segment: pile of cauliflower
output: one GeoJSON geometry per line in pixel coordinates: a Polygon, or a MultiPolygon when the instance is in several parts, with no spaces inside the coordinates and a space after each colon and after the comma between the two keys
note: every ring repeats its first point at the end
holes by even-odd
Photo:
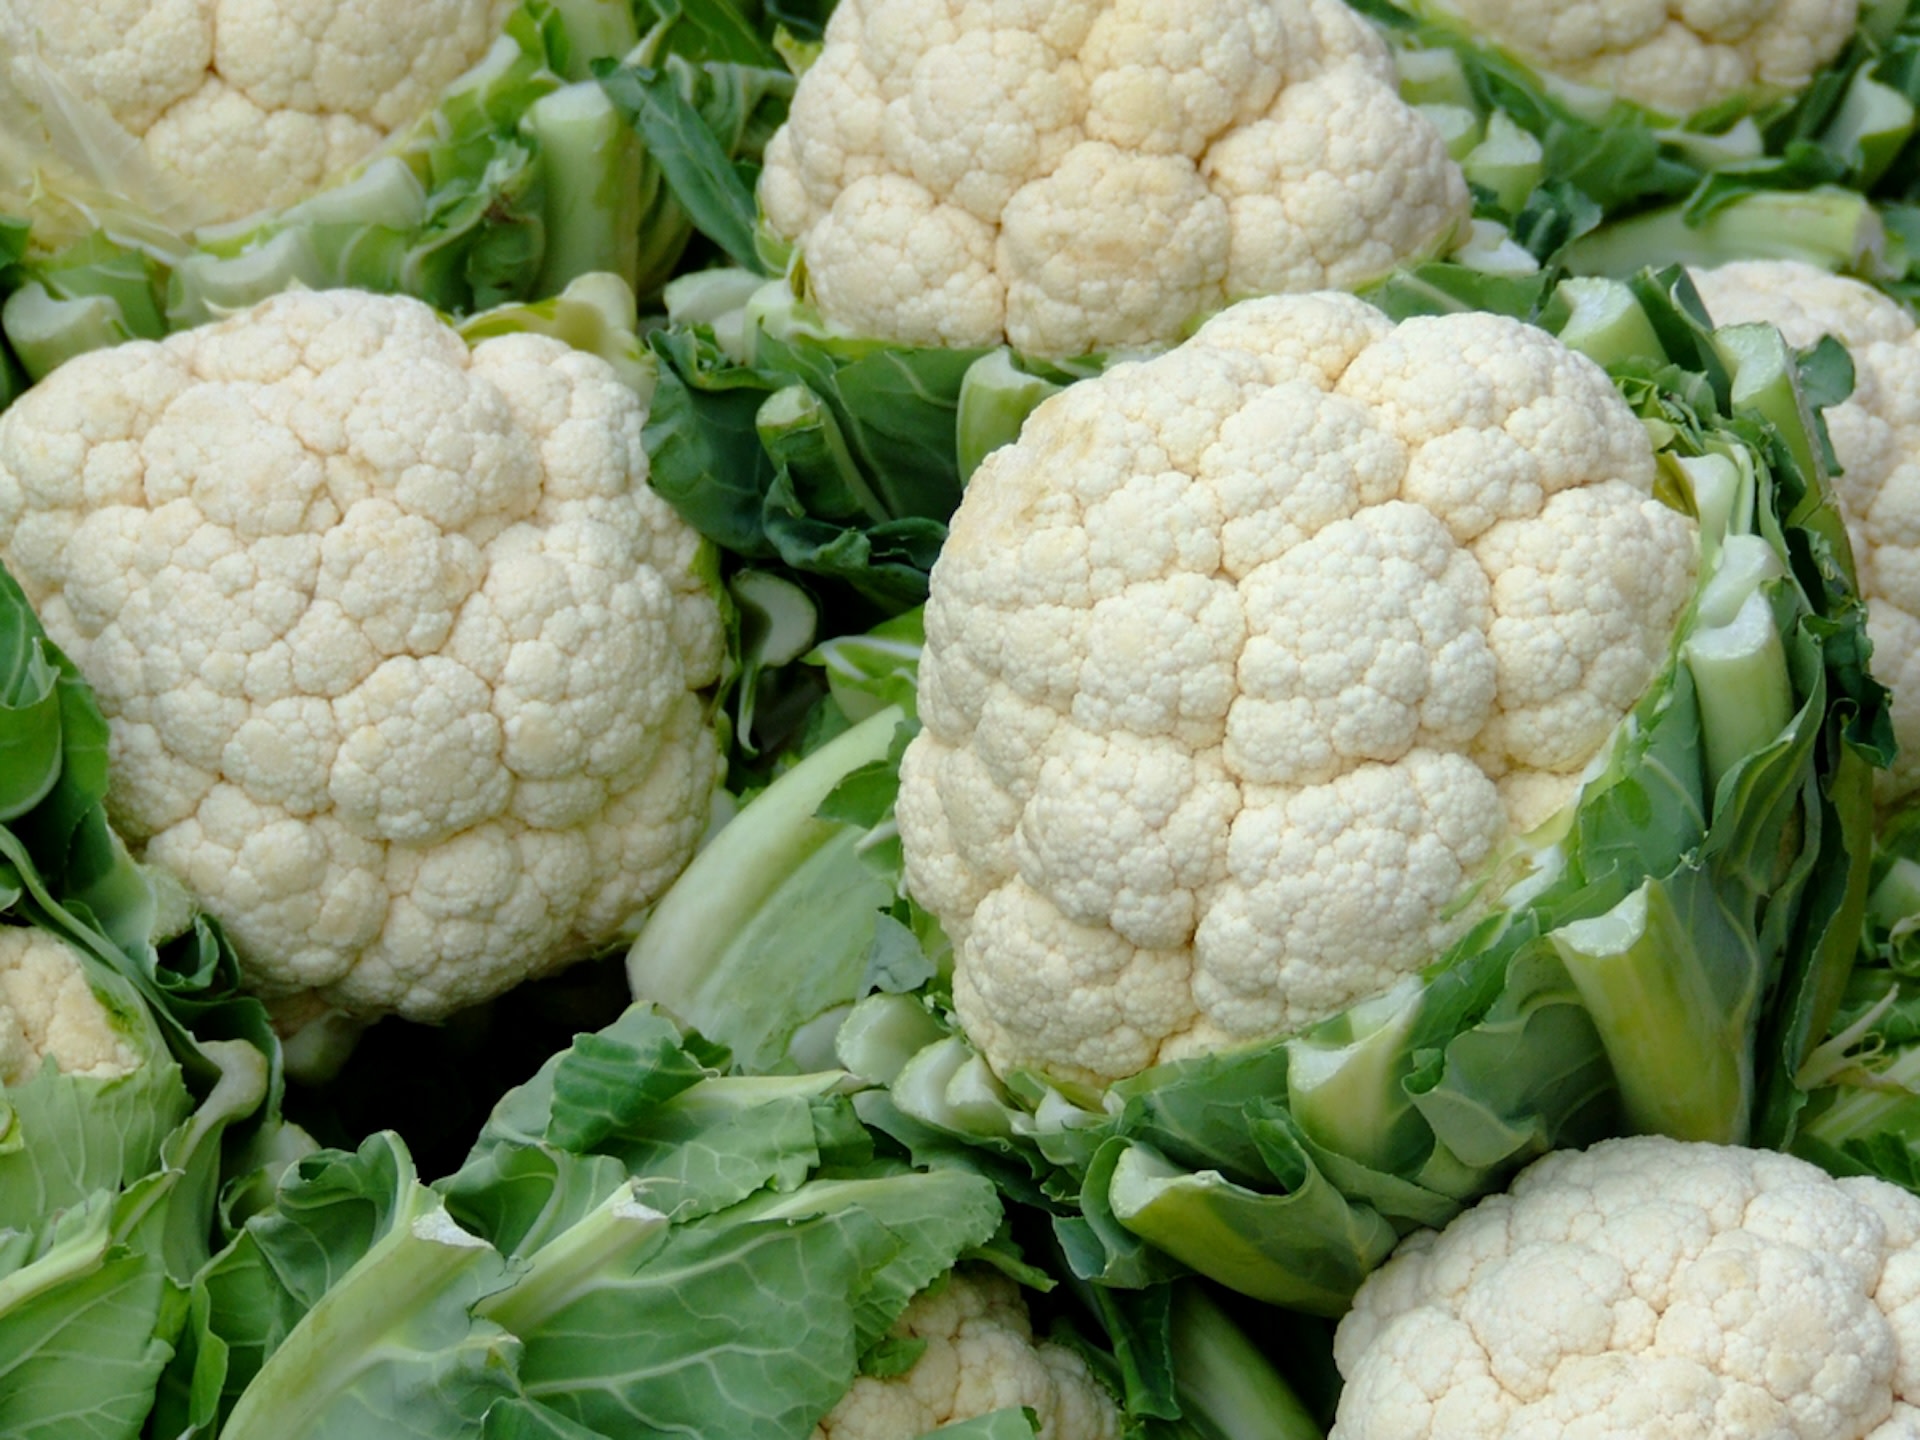
{"type": "MultiPolygon", "coordinates": [[[[832,338],[1112,360],[1098,379],[1062,388],[972,474],[935,566],[895,813],[907,891],[953,942],[952,1007],[979,1084],[1070,1105],[1160,1063],[1299,1034],[1420,973],[1503,898],[1492,892],[1550,847],[1700,610],[1701,525],[1663,486],[1650,430],[1603,368],[1534,324],[1478,312],[1395,321],[1350,293],[1467,242],[1476,199],[1435,122],[1402,97],[1388,42],[1339,0],[839,0],[758,175],[762,257],[786,257],[785,296],[832,338]]],[[[730,613],[711,546],[650,487],[644,373],[532,332],[472,341],[419,301],[345,291],[289,292],[207,326],[74,358],[0,412],[0,556],[109,724],[110,820],[129,848],[216,918],[284,1034],[327,1012],[435,1021],[628,938],[694,855],[722,783],[730,613]]],[[[1920,1438],[1920,1199],[1878,1179],[1841,1180],[1780,1154],[1638,1137],[1548,1156],[1444,1229],[1407,1235],[1338,1327],[1338,1440],[1920,1438]]],[[[50,196],[38,150],[77,146],[165,224],[227,222],[308,197],[414,124],[494,47],[519,1],[0,0],[0,182],[50,196]]],[[[1920,325],[1868,286],[1776,262],[1696,276],[1717,321],[1771,321],[1797,346],[1834,334],[1853,352],[1858,388],[1825,418],[1902,758],[1874,782],[1885,808],[1920,795],[1920,325]]],[[[1675,117],[1737,111],[1804,88],[1854,34],[1856,0],[1417,0],[1542,72],[1675,117]]],[[[1024,1409],[1042,1440],[1116,1440],[1136,1423],[1078,1351],[1037,1337],[1013,1279],[965,1267],[916,1298],[890,1336],[899,1373],[860,1375],[811,1440],[891,1440],[1024,1409]]],[[[50,1071],[111,1081],[143,1063],[73,951],[47,932],[0,924],[0,1097],[50,1071]]],[[[1417,1181],[1299,1137],[1279,1120],[1250,1150],[1297,1146],[1334,1209],[1378,1203],[1376,1259],[1404,1219],[1380,1195],[1401,1186],[1430,1218],[1488,1179],[1450,1183],[1444,1141],[1417,1181]]],[[[1168,1204],[1240,1184],[1211,1169],[1168,1204]]]]}

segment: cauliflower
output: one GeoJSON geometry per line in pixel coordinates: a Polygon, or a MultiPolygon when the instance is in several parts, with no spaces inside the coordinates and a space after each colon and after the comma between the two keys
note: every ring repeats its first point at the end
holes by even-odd
{"type": "Polygon", "coordinates": [[[1914,321],[1900,304],[1863,282],[1830,274],[1800,261],[1739,261],[1691,275],[1716,324],[1771,323],[1795,346],[1810,346],[1829,333],[1848,347],[1855,365],[1854,395],[1824,413],[1841,472],[1836,487],[1868,613],[1876,673],[1892,690],[1892,720],[1898,751],[1891,767],[1875,774],[1876,801],[1887,806],[1920,791],[1920,343],[1914,321]]]}
{"type": "Polygon", "coordinates": [[[811,292],[829,320],[896,343],[961,346],[1010,344],[1033,355],[1068,356],[1114,346],[1172,342],[1190,320],[1245,295],[1360,285],[1449,244],[1469,219],[1468,188],[1434,127],[1399,98],[1387,49],[1362,19],[1335,0],[1069,0],[846,0],[829,20],[824,51],[800,82],[788,122],[769,144],[758,193],[768,226],[800,247],[811,292]]]}
{"type": "Polygon", "coordinates": [[[1335,1359],[1345,1379],[1333,1440],[1481,1440],[1548,1435],[1584,1440],[1748,1436],[1891,1440],[1920,1433],[1920,1199],[1878,1178],[1835,1179],[1805,1161],[1773,1153],[1640,1136],[1548,1156],[1440,1232],[1418,1231],[1364,1284],[1335,1338],[1335,1359]]]}
{"type": "Polygon", "coordinates": [[[1670,116],[1684,117],[1746,93],[1756,99],[1800,91],[1853,37],[1858,0],[1718,0],[1704,4],[1688,0],[1582,0],[1545,6],[1529,0],[1421,0],[1423,8],[1453,17],[1540,71],[1623,97],[1670,116]]]}
{"type": "Polygon", "coordinates": [[[94,689],[111,726],[109,815],[151,863],[178,876],[230,930],[254,984],[269,997],[305,995],[349,1013],[439,1017],[611,940],[679,871],[702,831],[719,761],[700,690],[716,680],[723,653],[720,614],[702,573],[701,542],[646,486],[642,404],[607,362],[544,336],[510,333],[469,347],[420,302],[355,292],[289,293],[214,326],[87,355],[63,367],[0,417],[0,555],[94,689]]]}
{"type": "Polygon", "coordinates": [[[53,1060],[62,1074],[110,1079],[134,1073],[142,1061],[129,1036],[94,991],[79,954],[65,940],[42,928],[0,924],[0,1086],[19,1084],[31,1079],[46,1059],[53,1060]]]}
{"type": "Polygon", "coordinates": [[[1467,927],[1461,895],[1509,837],[1538,826],[1575,795],[1581,774],[1666,661],[1695,572],[1696,526],[1651,496],[1656,467],[1646,432],[1599,367],[1537,328],[1485,313],[1391,322],[1357,298],[1330,294],[1253,300],[1224,313],[1169,355],[1116,368],[1050,399],[973,477],[932,577],[918,699],[924,728],[904,755],[897,812],[911,892],[939,917],[956,944],[955,1005],[969,1036],[993,1065],[1099,1085],[1163,1060],[1292,1031],[1387,988],[1467,927]]]}
{"type": "MultiPolygon", "coordinates": [[[[369,0],[324,0],[316,5],[267,0],[0,0],[0,34],[16,68],[40,63],[77,98],[100,106],[133,137],[156,170],[178,178],[205,203],[201,220],[225,220],[296,201],[343,172],[428,111],[448,84],[486,54],[518,0],[427,0],[385,5],[369,0]]],[[[12,83],[36,89],[17,74],[12,83]]]]}
{"type": "Polygon", "coordinates": [[[1037,1415],[1039,1440],[1117,1440],[1121,1428],[1118,1407],[1075,1352],[1062,1345],[1035,1339],[1016,1283],[998,1271],[976,1268],[955,1271],[941,1284],[917,1296],[893,1328],[896,1337],[923,1342],[926,1348],[906,1372],[885,1378],[860,1376],[812,1433],[812,1440],[913,1440],[942,1426],[1009,1408],[1027,1407],[1037,1415]]]}

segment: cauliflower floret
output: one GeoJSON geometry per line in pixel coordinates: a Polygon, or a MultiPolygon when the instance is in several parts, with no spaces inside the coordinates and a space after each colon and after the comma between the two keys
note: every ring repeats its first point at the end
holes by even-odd
{"type": "Polygon", "coordinates": [[[911,1440],[943,1426],[1012,1407],[1029,1407],[1038,1418],[1040,1440],[1117,1440],[1121,1418],[1113,1400],[1074,1351],[1049,1341],[1036,1341],[1016,1283],[999,1272],[975,1267],[954,1272],[945,1281],[916,1297],[893,1328],[896,1337],[924,1342],[925,1350],[906,1372],[885,1379],[861,1376],[812,1432],[812,1440],[911,1440]]]}
{"type": "Polygon", "coordinates": [[[151,863],[178,876],[228,928],[258,989],[359,1013],[438,1017],[610,941],[680,870],[702,830],[719,760],[700,692],[717,678],[723,652],[719,611],[700,574],[698,537],[647,487],[641,403],[605,362],[545,337],[509,334],[469,347],[421,303],[353,292],[289,293],[218,325],[85,356],[60,369],[0,417],[0,551],[58,642],[86,674],[111,725],[111,817],[151,863]]]}
{"type": "Polygon", "coordinates": [[[1716,324],[1771,323],[1795,346],[1809,346],[1829,334],[1848,347],[1856,369],[1852,397],[1824,412],[1841,473],[1836,479],[1836,497],[1847,526],[1868,618],[1875,673],[1891,687],[1893,729],[1899,749],[1890,768],[1875,773],[1876,800],[1886,806],[1920,791],[1920,333],[1903,306],[1865,283],[1794,261],[1739,261],[1691,276],[1716,324]]]}
{"type": "Polygon", "coordinates": [[[1250,301],[1226,311],[1175,352],[1085,381],[1052,398],[975,473],[933,573],[919,695],[924,728],[904,755],[897,811],[910,886],[956,942],[955,1003],[969,1035],[993,1065],[1101,1085],[1165,1059],[1291,1031],[1342,1010],[1424,963],[1474,919],[1459,897],[1510,836],[1539,826],[1573,797],[1583,770],[1662,668],[1693,585],[1697,539],[1693,522],[1652,498],[1655,464],[1645,430],[1599,368],[1540,329],[1484,313],[1392,322],[1351,296],[1324,294],[1250,301]]]}
{"type": "Polygon", "coordinates": [[[1365,1282],[1335,1338],[1335,1359],[1346,1381],[1333,1432],[1334,1440],[1495,1440],[1539,1435],[1646,1440],[1742,1435],[1831,1440],[1912,1434],[1920,1392],[1920,1328],[1909,1259],[1920,1216],[1920,1199],[1876,1178],[1836,1180],[1808,1163],[1782,1154],[1640,1136],[1547,1156],[1438,1234],[1419,1232],[1365,1282]]]}
{"type": "Polygon", "coordinates": [[[1246,295],[1365,284],[1410,259],[1445,249],[1468,219],[1469,192],[1433,126],[1399,98],[1385,46],[1361,18],[1334,0],[1084,0],[1042,8],[971,0],[877,0],[836,10],[820,60],[803,76],[787,123],[768,146],[759,195],[768,223],[802,249],[814,297],[829,319],[904,344],[1012,345],[1034,354],[1065,356],[1113,346],[1172,342],[1190,320],[1246,295]]]}
{"type": "Polygon", "coordinates": [[[1577,0],[1545,6],[1529,0],[1424,0],[1431,8],[1458,16],[1477,32],[1540,70],[1629,99],[1670,116],[1683,117],[1748,91],[1758,99],[1799,91],[1852,38],[1858,0],[1577,0]]]}
{"type": "Polygon", "coordinates": [[[49,1058],[63,1074],[108,1079],[133,1073],[141,1065],[137,1051],[89,983],[81,956],[64,939],[44,929],[0,924],[0,1087],[29,1081],[49,1058]]]}
{"type": "Polygon", "coordinates": [[[297,5],[278,0],[0,0],[0,36],[9,36],[16,66],[41,62],[80,99],[96,103],[139,142],[149,162],[183,182],[207,207],[200,220],[225,220],[291,203],[321,187],[430,109],[443,89],[486,54],[518,0],[413,0],[405,5],[346,0],[297,5]]]}

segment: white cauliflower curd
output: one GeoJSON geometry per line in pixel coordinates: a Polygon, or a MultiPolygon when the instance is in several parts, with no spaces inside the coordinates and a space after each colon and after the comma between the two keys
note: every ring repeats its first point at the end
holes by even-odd
{"type": "Polygon", "coordinates": [[[297,4],[290,0],[0,0],[0,69],[42,66],[34,76],[16,73],[12,82],[37,94],[50,79],[77,101],[99,106],[131,136],[158,172],[178,179],[205,207],[198,220],[225,220],[298,201],[370,154],[384,140],[428,112],[446,86],[486,54],[518,0],[327,0],[297,4]]]}
{"type": "Polygon", "coordinates": [[[608,363],[550,338],[516,333],[468,345],[420,302],[345,291],[286,294],[214,326],[89,354],[62,367],[0,416],[0,555],[95,692],[111,727],[110,817],[149,862],[179,877],[228,929],[257,988],[358,1013],[438,1017],[611,940],[680,870],[704,825],[719,758],[701,694],[722,664],[720,613],[698,569],[701,541],[646,486],[642,404],[608,363]]]}
{"type": "Polygon", "coordinates": [[[1836,276],[1800,261],[1737,261],[1691,276],[1716,324],[1770,323],[1794,346],[1807,346],[1830,334],[1848,348],[1854,362],[1855,388],[1851,398],[1823,412],[1841,471],[1835,482],[1838,503],[1846,522],[1862,593],[1867,602],[1874,673],[1891,688],[1893,729],[1899,749],[1890,768],[1875,773],[1876,801],[1887,806],[1920,791],[1920,332],[1903,306],[1860,280],[1836,276]]]}
{"type": "Polygon", "coordinates": [[[1907,1440],[1920,1433],[1920,1198],[1874,1177],[1837,1180],[1802,1160],[1775,1153],[1640,1136],[1547,1156],[1440,1232],[1416,1232],[1364,1284],[1335,1337],[1335,1359],[1345,1379],[1332,1440],[1734,1440],[1907,1440]]]}
{"type": "Polygon", "coordinates": [[[830,19],[821,56],[802,78],[787,123],[768,146],[758,194],[767,224],[802,250],[807,286],[830,321],[900,344],[1011,345],[1034,355],[1068,356],[1114,346],[1173,342],[1190,320],[1246,295],[1363,285],[1407,261],[1444,250],[1469,218],[1468,188],[1433,125],[1400,99],[1386,46],[1360,17],[1334,0],[843,0],[830,19]]]}
{"type": "Polygon", "coordinates": [[[1574,0],[1546,5],[1534,0],[1420,0],[1424,8],[1459,18],[1476,32],[1541,71],[1630,100],[1667,115],[1681,118],[1745,93],[1756,100],[1803,90],[1820,68],[1836,57],[1853,34],[1858,0],[1574,0]]]}
{"type": "Polygon", "coordinates": [[[108,1079],[131,1074],[140,1067],[141,1057],[130,1036],[90,985],[82,957],[62,938],[42,928],[0,924],[0,1087],[25,1083],[51,1058],[62,1074],[108,1079]]]}
{"type": "Polygon", "coordinates": [[[1328,294],[1252,300],[1223,313],[1177,350],[1078,384],[1047,401],[972,478],[932,577],[918,700],[924,729],[904,755],[897,811],[911,892],[938,916],[956,945],[955,1003],[969,1038],[994,1066],[1100,1085],[1162,1060],[1294,1031],[1391,986],[1467,926],[1462,893],[1508,837],[1539,825],[1578,793],[1578,777],[1666,663],[1697,563],[1694,522],[1651,497],[1656,465],[1646,431],[1599,367],[1539,329],[1487,313],[1391,321],[1357,299],[1328,294]]]}
{"type": "Polygon", "coordinates": [[[1038,1419],[1037,1440],[1117,1440],[1122,1426],[1118,1407],[1078,1355],[1066,1346],[1035,1338],[1017,1284],[999,1272],[977,1267],[953,1272],[944,1282],[916,1297],[892,1329],[895,1337],[923,1342],[925,1350],[905,1373],[883,1378],[860,1376],[813,1432],[812,1440],[913,1440],[946,1425],[1016,1407],[1029,1407],[1038,1419]]]}

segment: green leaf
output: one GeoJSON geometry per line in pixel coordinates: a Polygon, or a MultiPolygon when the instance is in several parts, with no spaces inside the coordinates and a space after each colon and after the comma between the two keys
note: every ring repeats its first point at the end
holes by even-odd
{"type": "Polygon", "coordinates": [[[556,1142],[585,1149],[711,1073],[702,1060],[691,1053],[677,1028],[645,1006],[634,1006],[601,1031],[577,1037],[574,1045],[548,1059],[533,1077],[501,1098],[483,1129],[473,1153],[501,1143],[538,1145],[556,1137],[556,1142]]]}
{"type": "Polygon", "coordinates": [[[897,760],[872,762],[847,773],[821,803],[815,815],[821,820],[869,829],[890,818],[899,787],[897,760]]]}
{"type": "Polygon", "coordinates": [[[250,1336],[266,1352],[219,1432],[224,1440],[270,1435],[302,1440],[374,1434],[453,1438],[471,1433],[494,1402],[512,1392],[511,1367],[519,1347],[510,1336],[472,1314],[476,1302],[505,1282],[504,1261],[487,1243],[458,1229],[435,1194],[419,1185],[397,1138],[375,1136],[354,1157],[328,1151],[301,1163],[277,1214],[248,1222],[255,1264],[272,1267],[255,1282],[266,1295],[276,1295],[278,1315],[299,1314],[290,1329],[250,1336]]]}
{"type": "Polygon", "coordinates": [[[708,60],[753,64],[773,64],[776,59],[768,39],[749,24],[741,8],[722,0],[638,0],[636,11],[649,23],[651,44],[666,51],[708,60]]]}
{"type": "MultiPolygon", "coordinates": [[[[1496,1172],[1554,1148],[1579,1146],[1619,1128],[1616,1072],[1593,1021],[1564,972],[1539,946],[1521,952],[1511,963],[1504,992],[1483,1021],[1447,1042],[1434,1084],[1411,1097],[1441,1147],[1469,1168],[1496,1172]]],[[[1672,1052],[1656,1057],[1672,1079],[1672,1052]]],[[[1409,1213],[1383,1197],[1380,1203],[1392,1215],[1409,1213]]]]}
{"type": "Polygon", "coordinates": [[[784,1069],[825,1057],[795,1054],[794,1039],[805,1027],[857,999],[880,911],[891,905],[895,891],[889,879],[864,862],[858,850],[863,831],[821,817],[821,807],[849,774],[884,758],[893,743],[898,711],[878,712],[808,755],[750,801],[708,844],[655,906],[627,958],[628,977],[635,997],[657,1004],[680,1022],[728,1045],[748,1070],[784,1069]]]}
{"type": "Polygon", "coordinates": [[[1039,1433],[1039,1418],[1030,1408],[1008,1407],[965,1420],[941,1426],[919,1439],[926,1440],[936,1436],[946,1440],[1030,1440],[1039,1433]]]}
{"type": "Polygon", "coordinates": [[[1184,1170],[1146,1147],[1132,1146],[1118,1153],[1104,1199],[1119,1222],[1169,1255],[1260,1300],[1311,1313],[1336,1316],[1344,1312],[1363,1277],[1390,1253],[1398,1238],[1394,1228],[1369,1207],[1352,1205],[1323,1177],[1302,1150],[1285,1194],[1260,1193],[1231,1183],[1213,1172],[1184,1170]]]}
{"type": "Polygon", "coordinates": [[[610,99],[643,139],[650,159],[662,171],[675,198],[692,219],[695,226],[721,246],[735,263],[752,270],[762,269],[753,240],[757,213],[751,191],[741,178],[725,148],[667,71],[644,65],[624,65],[602,59],[593,65],[594,74],[610,99]]]}
{"type": "Polygon", "coordinates": [[[876,916],[873,944],[869,950],[862,984],[863,990],[905,995],[917,990],[935,977],[939,968],[926,953],[917,935],[908,925],[888,914],[882,913],[876,916]]]}
{"type": "Polygon", "coordinates": [[[648,339],[663,365],[645,431],[652,485],[688,523],[728,551],[751,558],[773,556],[773,547],[762,531],[761,512],[775,470],[760,444],[756,421],[761,404],[779,383],[775,375],[733,364],[709,338],[692,331],[671,329],[654,331],[648,339]]]}
{"type": "Polygon", "coordinates": [[[835,1077],[733,1077],[705,1082],[604,1144],[641,1183],[637,1192],[645,1202],[681,1220],[712,1213],[767,1189],[792,1190],[820,1162],[812,1101],[835,1077]]]}
{"type": "Polygon", "coordinates": [[[1798,375],[1807,404],[1817,410],[1838,405],[1851,396],[1855,385],[1855,370],[1851,357],[1845,347],[1831,336],[1822,336],[1816,344],[1799,356],[1798,375]]]}
{"type": "Polygon", "coordinates": [[[925,642],[923,612],[917,608],[890,619],[862,634],[834,636],[820,643],[804,659],[822,669],[836,705],[856,724],[889,705],[898,706],[906,717],[914,717],[917,694],[917,667],[925,642]]]}
{"type": "Polygon", "coordinates": [[[890,1337],[875,1344],[862,1356],[861,1373],[871,1378],[884,1379],[906,1374],[925,1354],[929,1345],[925,1339],[890,1337]]]}
{"type": "Polygon", "coordinates": [[[53,1212],[39,1233],[0,1230],[0,1431],[29,1440],[134,1440],[151,1405],[173,1326],[164,1319],[171,1287],[161,1255],[114,1243],[110,1192],[102,1191],[64,1212],[53,1212]]]}
{"type": "Polygon", "coordinates": [[[0,569],[0,821],[14,820],[41,802],[60,778],[63,748],[61,674],[52,649],[17,584],[0,569]]]}
{"type": "Polygon", "coordinates": [[[847,1210],[792,1223],[738,1224],[722,1218],[676,1229],[666,1245],[637,1265],[611,1265],[565,1305],[524,1330],[520,1377],[528,1397],[575,1423],[603,1434],[644,1437],[702,1433],[718,1415],[726,1417],[727,1434],[740,1440],[792,1440],[838,1400],[856,1367],[857,1341],[849,1297],[857,1293],[862,1273],[895,1243],[883,1227],[860,1210],[847,1210]]]}
{"type": "Polygon", "coordinates": [[[496,1402],[486,1412],[480,1432],[480,1440],[607,1440],[600,1432],[584,1426],[537,1403],[515,1397],[496,1402]]]}
{"type": "Polygon", "coordinates": [[[651,338],[662,372],[646,435],[655,487],[691,525],[734,554],[756,560],[776,559],[797,572],[836,580],[882,614],[893,615],[919,604],[960,490],[955,431],[960,393],[969,365],[982,352],[901,348],[829,333],[780,286],[771,298],[757,292],[734,319],[749,337],[731,350],[716,339],[723,325],[672,326],[651,338]],[[778,394],[787,398],[763,434],[762,407],[778,394]]]}
{"type": "Polygon", "coordinates": [[[590,1150],[613,1135],[624,1134],[646,1114],[708,1077],[709,1070],[686,1053],[671,1025],[655,1016],[656,1023],[638,1043],[599,1034],[581,1035],[562,1057],[553,1077],[553,1105],[545,1137],[562,1149],[590,1150]]]}
{"type": "Polygon", "coordinates": [[[863,1352],[881,1341],[914,1297],[947,1273],[962,1255],[992,1240],[1003,1223],[1004,1213],[995,1186],[983,1176],[949,1167],[923,1172],[895,1170],[849,1178],[816,1178],[788,1194],[765,1194],[731,1212],[733,1221],[793,1223],[803,1218],[859,1211],[882,1224],[893,1240],[885,1257],[869,1269],[860,1294],[852,1298],[859,1346],[863,1352]]]}
{"type": "Polygon", "coordinates": [[[435,1183],[459,1226],[483,1238],[512,1260],[533,1253],[598,1207],[628,1181],[626,1167],[612,1156],[571,1154],[542,1145],[500,1144],[477,1151],[456,1174],[435,1183]]]}

